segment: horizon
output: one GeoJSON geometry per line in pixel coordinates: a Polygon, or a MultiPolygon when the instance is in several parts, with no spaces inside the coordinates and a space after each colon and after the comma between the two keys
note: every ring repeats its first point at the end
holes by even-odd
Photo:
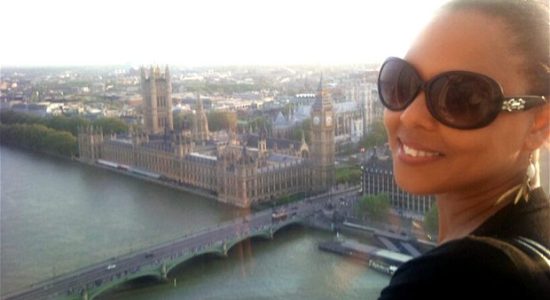
{"type": "Polygon", "coordinates": [[[290,0],[268,1],[235,0],[229,1],[209,0],[172,3],[167,0],[159,0],[150,5],[125,1],[109,2],[105,0],[52,0],[47,2],[35,0],[22,0],[5,3],[4,8],[7,13],[0,21],[0,26],[12,29],[5,31],[5,46],[0,51],[1,67],[69,67],[164,65],[184,67],[265,66],[320,66],[359,65],[379,63],[388,56],[403,56],[410,43],[435,12],[447,0],[432,0],[419,3],[400,0],[370,2],[349,0],[301,1],[296,3],[290,0]]]}
{"type": "Polygon", "coordinates": [[[317,69],[338,68],[358,67],[363,66],[371,66],[375,67],[380,65],[382,61],[372,61],[374,62],[356,63],[344,63],[322,64],[291,63],[287,64],[261,64],[246,63],[240,64],[205,64],[199,65],[169,64],[132,64],[128,63],[98,64],[55,64],[33,65],[14,65],[6,64],[0,65],[0,69],[35,69],[76,68],[102,69],[111,68],[124,68],[139,69],[143,67],[147,69],[149,68],[158,66],[162,68],[167,66],[171,69],[199,69],[203,68],[208,69],[222,69],[226,68],[230,69],[237,68],[306,68],[310,69],[313,68],[317,69]]]}

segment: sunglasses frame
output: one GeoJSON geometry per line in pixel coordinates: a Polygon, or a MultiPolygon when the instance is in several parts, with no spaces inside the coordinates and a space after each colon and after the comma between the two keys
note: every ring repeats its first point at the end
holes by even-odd
{"type": "Polygon", "coordinates": [[[401,111],[406,109],[416,98],[422,90],[425,94],[427,107],[433,117],[439,122],[451,128],[467,130],[470,129],[478,129],[486,126],[493,122],[501,111],[511,112],[528,110],[533,107],[549,103],[544,96],[527,95],[515,96],[504,96],[502,86],[495,80],[483,74],[467,71],[447,71],[436,75],[427,81],[422,79],[415,68],[408,61],[395,57],[388,57],[381,66],[377,82],[379,98],[383,105],[388,109],[392,111],[401,111]],[[438,111],[436,101],[431,99],[429,90],[430,91],[434,83],[441,79],[441,77],[451,75],[465,75],[479,78],[489,84],[491,91],[496,97],[493,99],[488,99],[488,101],[497,102],[485,118],[476,123],[468,125],[456,125],[449,121],[442,115],[438,111]],[[417,80],[420,84],[416,85],[416,90],[409,99],[406,99],[400,107],[394,108],[389,105],[389,101],[385,100],[382,94],[381,83],[382,72],[387,64],[393,62],[397,62],[404,65],[412,70],[417,80]]]}

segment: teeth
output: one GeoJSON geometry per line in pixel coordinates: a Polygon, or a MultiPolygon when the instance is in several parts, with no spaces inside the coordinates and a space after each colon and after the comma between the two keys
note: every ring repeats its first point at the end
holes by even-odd
{"type": "Polygon", "coordinates": [[[403,149],[406,155],[414,157],[430,157],[439,156],[439,153],[435,152],[430,152],[414,149],[403,144],[403,149]]]}

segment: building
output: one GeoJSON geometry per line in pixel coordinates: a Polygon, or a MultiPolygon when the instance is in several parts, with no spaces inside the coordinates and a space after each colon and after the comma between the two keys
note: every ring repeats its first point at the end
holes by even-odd
{"type": "Polygon", "coordinates": [[[193,120],[194,123],[192,127],[193,131],[193,136],[194,140],[204,145],[208,141],[210,137],[210,133],[208,127],[208,122],[206,114],[204,109],[202,100],[198,94],[197,98],[197,102],[194,119],[193,120]]]}
{"type": "Polygon", "coordinates": [[[151,66],[148,77],[144,68],[141,68],[141,91],[143,100],[145,128],[146,132],[152,134],[157,134],[165,132],[169,132],[173,130],[172,101],[171,92],[172,88],[170,75],[168,66],[166,66],[165,73],[161,74],[159,66],[155,68],[151,66]]]}
{"type": "MultiPolygon", "coordinates": [[[[336,152],[345,151],[350,145],[358,143],[365,135],[371,132],[373,123],[382,119],[383,107],[378,99],[376,84],[363,78],[359,78],[345,83],[341,86],[344,92],[344,99],[338,102],[333,101],[332,106],[336,152]]],[[[278,111],[272,122],[272,131],[274,136],[281,137],[289,137],[298,126],[301,126],[302,122],[310,117],[313,104],[316,98],[316,94],[298,94],[289,100],[291,105],[288,107],[288,111],[278,111]]]]}
{"type": "Polygon", "coordinates": [[[313,191],[322,191],[333,185],[335,181],[335,167],[334,162],[335,158],[334,123],[334,115],[331,98],[327,91],[322,88],[322,80],[321,78],[316,99],[312,107],[311,114],[312,119],[311,134],[311,151],[310,156],[312,175],[312,187],[313,191]]]}
{"type": "Polygon", "coordinates": [[[376,78],[372,78],[375,74],[367,73],[366,77],[356,79],[346,84],[344,90],[345,88],[346,99],[356,103],[363,109],[360,109],[361,117],[363,124],[363,132],[365,135],[371,132],[373,123],[378,120],[382,120],[383,111],[384,109],[379,100],[378,92],[376,84],[376,78]]]}
{"type": "Polygon", "coordinates": [[[59,103],[42,102],[38,103],[16,103],[12,105],[8,104],[5,105],[15,112],[28,114],[40,117],[44,117],[52,115],[60,115],[63,110],[63,105],[59,103]]]}
{"type": "Polygon", "coordinates": [[[406,215],[424,215],[432,206],[435,200],[434,196],[424,195],[413,195],[406,192],[399,188],[395,182],[393,174],[393,163],[390,155],[386,153],[387,149],[373,154],[362,167],[362,175],[363,173],[362,183],[363,195],[375,195],[380,193],[384,193],[388,194],[390,202],[392,208],[406,215]]]}
{"type": "MultiPolygon", "coordinates": [[[[247,207],[255,203],[266,202],[304,192],[322,192],[328,190],[334,181],[334,130],[332,122],[332,106],[330,98],[320,83],[312,115],[313,120],[318,120],[312,130],[312,146],[307,145],[304,139],[300,142],[269,138],[266,131],[262,130],[259,135],[243,134],[239,136],[231,131],[227,135],[209,133],[200,98],[197,101],[196,118],[191,132],[175,132],[170,128],[171,122],[160,113],[160,107],[166,105],[162,110],[170,110],[171,102],[151,92],[161,86],[165,88],[169,87],[169,76],[160,76],[157,68],[147,79],[142,70],[142,77],[147,82],[142,85],[144,95],[152,94],[148,100],[144,96],[144,101],[158,100],[148,104],[145,119],[149,119],[143,131],[131,131],[125,135],[116,135],[104,136],[100,129],[89,127],[79,129],[78,137],[80,160],[92,164],[98,164],[128,171],[138,175],[174,183],[215,195],[219,201],[241,207],[247,207]]],[[[161,95],[169,95],[169,91],[162,91],[161,95]]]]}

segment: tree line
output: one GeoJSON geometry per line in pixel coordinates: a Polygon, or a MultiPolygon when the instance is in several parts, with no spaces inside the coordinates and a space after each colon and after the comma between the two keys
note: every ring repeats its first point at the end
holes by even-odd
{"type": "Polygon", "coordinates": [[[69,132],[76,137],[78,133],[78,128],[90,126],[101,127],[105,135],[106,134],[128,132],[128,125],[124,123],[121,119],[113,117],[102,118],[92,121],[83,118],[79,116],[74,116],[70,117],[61,115],[61,116],[42,117],[36,116],[30,114],[14,112],[15,111],[5,111],[0,113],[0,123],[5,125],[20,124],[38,124],[56,130],[69,132]]]}
{"type": "Polygon", "coordinates": [[[52,129],[40,124],[12,124],[10,125],[0,124],[0,140],[2,144],[14,146],[34,151],[38,151],[61,156],[72,157],[78,154],[78,146],[76,137],[69,132],[52,129]]]}
{"type": "Polygon", "coordinates": [[[72,157],[78,155],[78,149],[77,136],[79,127],[93,126],[102,128],[104,134],[128,132],[128,126],[121,120],[117,118],[102,118],[94,121],[90,121],[78,116],[72,117],[63,116],[41,117],[23,113],[19,113],[11,111],[0,112],[0,143],[2,144],[20,147],[25,149],[63,156],[72,157]]]}

